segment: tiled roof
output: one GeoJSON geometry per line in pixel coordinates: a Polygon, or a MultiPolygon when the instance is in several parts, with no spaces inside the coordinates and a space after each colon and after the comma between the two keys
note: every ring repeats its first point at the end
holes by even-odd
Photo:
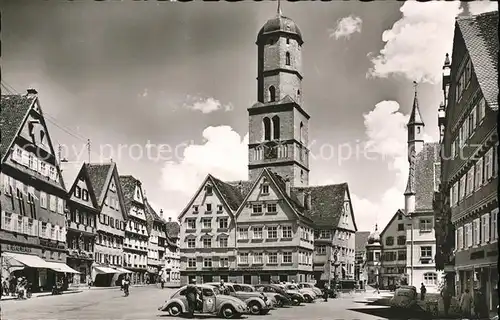
{"type": "Polygon", "coordinates": [[[422,150],[417,155],[415,166],[415,211],[433,211],[434,182],[435,176],[439,177],[440,173],[440,166],[436,166],[436,173],[434,173],[435,169],[434,163],[440,163],[439,152],[440,154],[440,147],[439,143],[436,142],[432,143],[425,143],[422,150]]]}
{"type": "Polygon", "coordinates": [[[471,59],[474,70],[485,99],[490,107],[494,110],[498,110],[498,52],[499,48],[498,29],[498,11],[494,11],[473,16],[465,17],[461,17],[457,19],[457,24],[460,30],[471,59]]]}
{"type": "Polygon", "coordinates": [[[157,222],[165,223],[165,220],[161,218],[151,206],[147,200],[145,200],[145,208],[146,214],[150,214],[153,220],[157,222]]]}
{"type": "Polygon", "coordinates": [[[4,158],[23,121],[30,107],[35,99],[35,97],[31,97],[18,95],[1,95],[0,116],[0,130],[1,134],[0,145],[0,155],[2,159],[4,158]]]}
{"type": "Polygon", "coordinates": [[[365,247],[367,243],[368,239],[369,235],[370,237],[370,232],[368,231],[359,231],[355,233],[355,252],[360,252],[365,251],[365,247]]]}
{"type": "Polygon", "coordinates": [[[174,221],[168,221],[170,222],[166,222],[167,240],[168,238],[173,239],[175,239],[179,237],[180,230],[180,226],[178,222],[174,221]]]}
{"type": "MultiPolygon", "coordinates": [[[[93,188],[94,189],[94,193],[97,199],[100,200],[104,192],[106,192],[105,187],[106,182],[111,169],[113,168],[113,164],[86,164],[86,168],[93,188]]],[[[98,204],[101,205],[101,203],[98,204]]]]}
{"type": "Polygon", "coordinates": [[[348,183],[340,183],[342,184],[337,184],[318,186],[312,186],[304,188],[293,188],[292,191],[301,191],[310,192],[311,200],[311,209],[305,210],[303,212],[312,219],[315,225],[320,226],[326,226],[334,228],[337,227],[343,210],[344,197],[348,187],[348,183]]]}
{"type": "Polygon", "coordinates": [[[224,182],[210,175],[213,182],[221,193],[221,195],[227,203],[231,210],[236,211],[239,207],[244,199],[245,195],[246,195],[245,190],[247,189],[243,187],[244,181],[234,182],[230,183],[228,182],[224,182]]]}
{"type": "Polygon", "coordinates": [[[124,197],[124,202],[125,210],[130,213],[131,206],[135,193],[135,189],[138,183],[141,183],[137,179],[130,175],[119,176],[119,178],[122,189],[124,197]]]}

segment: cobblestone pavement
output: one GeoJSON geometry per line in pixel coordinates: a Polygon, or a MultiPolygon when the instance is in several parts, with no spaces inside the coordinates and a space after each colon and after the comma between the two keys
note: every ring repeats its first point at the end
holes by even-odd
{"type": "MultiPolygon", "coordinates": [[[[158,307],[173,293],[175,289],[161,289],[153,287],[140,287],[138,288],[131,288],[130,297],[124,297],[122,292],[118,289],[102,290],[89,290],[75,294],[34,298],[29,300],[19,301],[14,300],[2,302],[2,320],[95,320],[99,319],[114,320],[128,320],[173,319],[166,313],[157,311],[158,307]]],[[[330,299],[327,303],[319,300],[312,304],[305,304],[301,306],[272,310],[268,316],[246,316],[242,319],[253,320],[257,319],[310,320],[355,320],[396,319],[391,317],[385,317],[386,308],[370,306],[355,301],[355,297],[344,297],[340,299],[330,299]]]]}

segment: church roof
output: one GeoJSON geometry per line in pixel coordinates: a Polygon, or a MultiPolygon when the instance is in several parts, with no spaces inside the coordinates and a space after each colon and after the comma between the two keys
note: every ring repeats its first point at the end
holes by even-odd
{"type": "Polygon", "coordinates": [[[440,175],[440,166],[435,167],[435,163],[440,163],[440,145],[437,141],[432,143],[425,143],[422,150],[417,155],[415,165],[415,212],[429,211],[433,211],[433,205],[434,187],[435,179],[439,179],[440,175]]]}
{"type": "Polygon", "coordinates": [[[300,30],[297,24],[290,18],[284,16],[279,13],[276,16],[268,20],[260,30],[258,34],[257,42],[264,36],[272,33],[279,32],[285,32],[297,36],[302,43],[302,35],[300,30]]]}
{"type": "Polygon", "coordinates": [[[419,107],[417,92],[415,90],[415,92],[412,109],[411,112],[408,123],[407,125],[418,124],[424,124],[419,107]]]}
{"type": "Polygon", "coordinates": [[[490,107],[494,110],[498,110],[498,52],[499,48],[498,29],[498,10],[477,15],[457,18],[457,25],[461,33],[470,56],[475,73],[485,99],[490,107]]]}
{"type": "Polygon", "coordinates": [[[1,95],[0,114],[0,129],[1,133],[0,150],[0,155],[2,160],[8,152],[8,150],[17,134],[17,133],[20,128],[27,113],[36,97],[19,95],[1,95]]]}

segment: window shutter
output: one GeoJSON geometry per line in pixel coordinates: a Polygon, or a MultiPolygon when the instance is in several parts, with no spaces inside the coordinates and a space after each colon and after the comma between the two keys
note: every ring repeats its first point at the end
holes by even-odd
{"type": "Polygon", "coordinates": [[[484,215],[483,215],[482,219],[483,229],[483,243],[485,243],[489,241],[490,239],[490,232],[489,228],[490,224],[489,214],[488,213],[484,215]]]}

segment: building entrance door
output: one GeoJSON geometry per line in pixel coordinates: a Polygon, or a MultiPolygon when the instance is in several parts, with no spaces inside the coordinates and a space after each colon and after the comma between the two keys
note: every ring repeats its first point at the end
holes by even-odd
{"type": "Polygon", "coordinates": [[[282,282],[288,282],[288,276],[286,275],[279,275],[279,281],[282,282]]]}
{"type": "Polygon", "coordinates": [[[246,284],[251,284],[251,275],[244,275],[243,278],[243,283],[246,284]]]}
{"type": "Polygon", "coordinates": [[[269,284],[270,282],[270,275],[260,275],[260,283],[263,284],[269,284]]]}
{"type": "Polygon", "coordinates": [[[213,282],[213,276],[211,275],[203,275],[203,283],[208,283],[213,282]]]}

